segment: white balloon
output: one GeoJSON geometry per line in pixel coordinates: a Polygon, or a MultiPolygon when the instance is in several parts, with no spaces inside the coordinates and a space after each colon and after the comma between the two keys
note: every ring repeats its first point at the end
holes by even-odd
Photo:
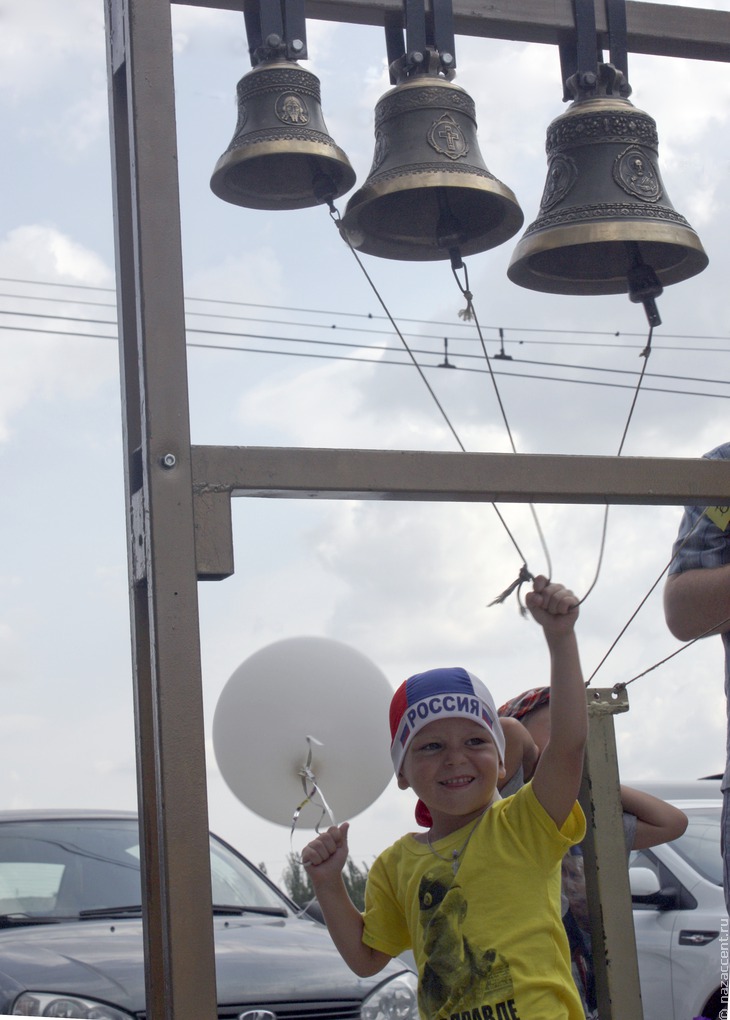
{"type": "MultiPolygon", "coordinates": [[[[256,814],[275,823],[291,826],[295,812],[313,789],[311,781],[304,786],[301,773],[312,751],[309,769],[322,796],[339,824],[366,809],[381,795],[393,775],[389,749],[388,710],[393,691],[384,674],[365,655],[343,643],[319,637],[298,637],[278,641],[254,653],[234,671],[219,697],[213,720],[213,745],[220,772],[234,795],[256,814]]],[[[296,828],[326,827],[332,822],[314,802],[302,805],[296,828]]],[[[311,800],[321,802],[316,792],[311,800]]]]}

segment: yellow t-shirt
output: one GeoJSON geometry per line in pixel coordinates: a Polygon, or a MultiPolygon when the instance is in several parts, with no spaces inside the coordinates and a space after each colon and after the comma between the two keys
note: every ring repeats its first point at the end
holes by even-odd
{"type": "Polygon", "coordinates": [[[366,894],[364,943],[393,957],[412,947],[419,972],[419,1009],[424,1020],[583,1020],[584,1014],[571,974],[569,951],[560,911],[561,860],[566,851],[585,837],[585,818],[577,803],[559,831],[527,783],[516,795],[496,802],[479,821],[459,859],[458,873],[454,874],[450,855],[464,845],[470,825],[433,844],[438,856],[411,835],[404,836],[377,858],[369,873],[366,894]]]}

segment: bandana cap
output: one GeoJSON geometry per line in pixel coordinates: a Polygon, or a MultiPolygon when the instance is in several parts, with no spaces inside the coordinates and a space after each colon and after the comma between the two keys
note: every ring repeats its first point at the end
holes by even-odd
{"type": "Polygon", "coordinates": [[[502,705],[498,711],[499,717],[510,717],[520,720],[533,711],[548,704],[550,699],[550,687],[538,687],[526,691],[502,705]]]}
{"type": "Polygon", "coordinates": [[[407,750],[415,735],[431,722],[446,718],[463,718],[472,720],[488,730],[498,750],[500,762],[504,764],[505,742],[492,696],[481,680],[460,666],[435,669],[413,675],[400,686],[393,696],[390,709],[391,755],[396,776],[399,773],[407,750]]]}

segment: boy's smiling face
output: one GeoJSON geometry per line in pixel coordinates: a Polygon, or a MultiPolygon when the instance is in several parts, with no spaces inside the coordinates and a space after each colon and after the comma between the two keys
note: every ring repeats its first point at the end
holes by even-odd
{"type": "Polygon", "coordinates": [[[478,816],[493,800],[498,779],[504,775],[504,767],[500,763],[498,750],[488,730],[480,724],[470,719],[449,717],[428,723],[413,737],[405,756],[397,781],[401,789],[411,788],[427,806],[433,819],[432,838],[440,838],[459,828],[478,816]]]}

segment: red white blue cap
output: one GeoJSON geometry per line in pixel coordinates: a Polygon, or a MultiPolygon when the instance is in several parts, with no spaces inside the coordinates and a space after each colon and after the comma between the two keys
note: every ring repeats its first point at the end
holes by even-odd
{"type": "Polygon", "coordinates": [[[460,666],[434,669],[411,676],[395,691],[390,708],[391,755],[396,775],[400,771],[407,749],[414,736],[429,723],[444,718],[465,718],[475,721],[489,731],[498,750],[500,761],[504,763],[505,741],[494,701],[488,689],[480,679],[460,666]]]}

